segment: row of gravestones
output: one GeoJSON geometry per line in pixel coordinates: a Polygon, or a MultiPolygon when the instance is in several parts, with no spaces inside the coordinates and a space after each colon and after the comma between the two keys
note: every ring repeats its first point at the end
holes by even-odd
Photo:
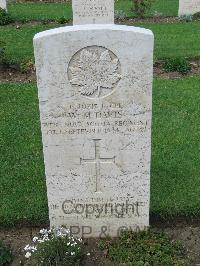
{"type": "MultiPolygon", "coordinates": [[[[179,16],[184,15],[191,15],[195,13],[200,12],[200,0],[179,0],[179,13],[178,11],[179,16]]],[[[0,0],[0,7],[6,10],[7,10],[7,5],[6,0],[0,0]]],[[[74,1],[77,2],[78,4],[78,1],[74,1]]]]}

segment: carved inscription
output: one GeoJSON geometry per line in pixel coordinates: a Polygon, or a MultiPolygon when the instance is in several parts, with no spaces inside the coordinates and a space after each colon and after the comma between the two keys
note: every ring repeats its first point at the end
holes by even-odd
{"type": "Polygon", "coordinates": [[[108,11],[106,6],[102,7],[99,3],[99,6],[98,4],[91,6],[90,3],[85,3],[80,11],[76,11],[75,14],[76,15],[80,16],[81,17],[87,17],[85,16],[93,17],[97,17],[106,16],[104,17],[108,16],[108,11]]]}
{"type": "Polygon", "coordinates": [[[184,4],[186,8],[188,8],[193,11],[194,10],[196,10],[196,12],[200,11],[200,0],[191,0],[193,1],[189,0],[183,0],[183,6],[184,4]]]}
{"type": "Polygon", "coordinates": [[[119,60],[111,51],[105,48],[97,46],[90,46],[82,49],[75,54],[72,58],[69,65],[68,72],[68,77],[70,82],[74,88],[79,91],[81,95],[90,97],[91,98],[97,98],[105,96],[111,93],[118,83],[121,78],[121,68],[119,60]]]}
{"type": "Polygon", "coordinates": [[[99,104],[95,103],[87,104],[83,103],[64,106],[59,106],[53,110],[43,117],[43,128],[46,135],[86,135],[103,133],[104,134],[110,133],[115,134],[125,134],[140,133],[144,132],[148,129],[150,125],[149,121],[144,120],[143,116],[147,112],[149,112],[149,110],[140,109],[140,106],[135,107],[138,109],[134,110],[132,106],[132,102],[127,101],[127,102],[108,104],[99,104]],[[127,108],[130,104],[130,113],[126,118],[124,111],[125,105],[127,108]],[[135,112],[132,114],[133,110],[135,112]]]}
{"type": "Polygon", "coordinates": [[[94,139],[95,153],[95,158],[93,159],[88,159],[80,158],[81,165],[83,163],[91,163],[95,165],[96,179],[95,192],[97,192],[101,191],[100,186],[100,176],[101,164],[106,163],[115,163],[115,156],[114,156],[111,158],[102,158],[100,155],[100,139],[94,139]]]}
{"type": "Polygon", "coordinates": [[[200,11],[200,0],[179,0],[179,15],[188,15],[186,14],[190,15],[194,14],[200,11]]]}
{"type": "Polygon", "coordinates": [[[75,24],[86,24],[91,23],[89,24],[104,23],[113,23],[114,21],[114,4],[113,0],[73,0],[73,12],[74,18],[73,20],[75,24]]]}

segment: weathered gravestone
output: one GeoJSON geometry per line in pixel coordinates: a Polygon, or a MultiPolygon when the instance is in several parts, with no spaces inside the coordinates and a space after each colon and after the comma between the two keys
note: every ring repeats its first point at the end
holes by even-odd
{"type": "Polygon", "coordinates": [[[6,0],[0,0],[0,8],[5,9],[7,12],[7,4],[6,0]]]}
{"type": "Polygon", "coordinates": [[[74,16],[73,21],[74,25],[79,24],[113,24],[114,22],[114,1],[112,0],[73,0],[73,12],[74,16]]]}
{"type": "MultiPolygon", "coordinates": [[[[65,225],[71,228],[74,233],[89,237],[117,236],[121,227],[134,230],[139,229],[144,229],[149,223],[150,169],[151,141],[152,78],[153,46],[153,35],[151,31],[140,28],[105,24],[97,25],[84,25],[64,27],[39,33],[35,36],[34,41],[38,86],[43,145],[46,175],[50,222],[51,226],[65,225]]],[[[74,21],[78,20],[75,14],[74,21]]]]}
{"type": "Polygon", "coordinates": [[[200,12],[200,0],[179,0],[179,16],[184,15],[192,15],[198,12],[200,12]]]}

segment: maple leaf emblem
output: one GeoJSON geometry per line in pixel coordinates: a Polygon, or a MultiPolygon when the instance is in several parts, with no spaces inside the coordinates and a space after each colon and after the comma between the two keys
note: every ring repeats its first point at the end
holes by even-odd
{"type": "Polygon", "coordinates": [[[121,79],[121,75],[118,73],[119,61],[117,57],[113,59],[110,55],[108,50],[102,51],[100,54],[94,51],[90,51],[86,49],[80,51],[80,56],[75,66],[69,66],[70,76],[70,83],[73,85],[78,86],[79,90],[82,95],[100,97],[102,89],[113,89],[114,85],[121,79]]]}

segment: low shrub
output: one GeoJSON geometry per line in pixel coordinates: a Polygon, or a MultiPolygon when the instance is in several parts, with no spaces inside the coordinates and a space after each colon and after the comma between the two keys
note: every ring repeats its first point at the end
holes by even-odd
{"type": "MultiPolygon", "coordinates": [[[[187,262],[185,256],[185,250],[179,242],[173,242],[168,239],[164,234],[154,232],[149,230],[150,231],[138,232],[123,232],[118,240],[112,241],[107,241],[106,249],[108,250],[108,258],[120,265],[141,266],[153,266],[157,265],[162,266],[186,266],[187,262]]],[[[101,248],[106,246],[101,244],[101,248]]]]}
{"type": "Polygon", "coordinates": [[[193,15],[193,19],[198,20],[200,20],[200,12],[198,12],[193,15]]]}
{"type": "Polygon", "coordinates": [[[115,19],[121,21],[125,20],[127,16],[125,12],[122,10],[116,10],[115,13],[115,19]]]}
{"type": "Polygon", "coordinates": [[[46,18],[42,19],[41,18],[41,23],[44,25],[48,24],[53,20],[46,18]]]}
{"type": "Polygon", "coordinates": [[[34,64],[33,60],[28,60],[30,61],[23,61],[21,62],[19,67],[21,72],[24,73],[28,73],[30,70],[34,68],[34,64]]]}
{"type": "Polygon", "coordinates": [[[60,24],[65,24],[69,22],[69,19],[68,19],[64,17],[61,17],[57,19],[56,22],[60,24]]]}
{"type": "Polygon", "coordinates": [[[159,18],[163,16],[163,13],[156,11],[154,11],[153,16],[159,18]]]}
{"type": "Polygon", "coordinates": [[[180,21],[188,22],[192,22],[193,20],[193,15],[181,15],[179,18],[180,21]]]}
{"type": "Polygon", "coordinates": [[[0,26],[1,26],[7,25],[13,22],[13,20],[9,14],[7,13],[5,9],[0,8],[0,26]]]}
{"type": "Polygon", "coordinates": [[[5,266],[9,265],[12,260],[12,256],[11,252],[4,244],[0,239],[0,264],[1,266],[5,266]]]}
{"type": "Polygon", "coordinates": [[[150,9],[154,0],[132,0],[133,2],[133,7],[132,9],[134,13],[137,17],[143,18],[144,16],[150,9]]]}
{"type": "Polygon", "coordinates": [[[167,59],[165,63],[164,64],[164,68],[166,72],[169,72],[176,71],[182,74],[186,74],[190,72],[191,70],[191,66],[189,62],[184,58],[179,58],[179,57],[177,58],[173,58],[167,59]]]}
{"type": "Polygon", "coordinates": [[[29,22],[30,20],[24,17],[20,19],[20,22],[23,24],[25,24],[29,22]]]}
{"type": "Polygon", "coordinates": [[[74,237],[70,235],[70,231],[63,227],[58,228],[50,230],[44,229],[40,230],[40,235],[33,238],[33,245],[28,245],[24,248],[25,252],[25,258],[30,259],[33,265],[42,266],[58,266],[56,265],[62,266],[66,265],[70,266],[71,265],[75,266],[80,264],[80,260],[83,254],[82,251],[82,240],[74,237]]]}
{"type": "Polygon", "coordinates": [[[0,65],[3,65],[5,61],[5,43],[4,43],[0,41],[0,65]]]}

